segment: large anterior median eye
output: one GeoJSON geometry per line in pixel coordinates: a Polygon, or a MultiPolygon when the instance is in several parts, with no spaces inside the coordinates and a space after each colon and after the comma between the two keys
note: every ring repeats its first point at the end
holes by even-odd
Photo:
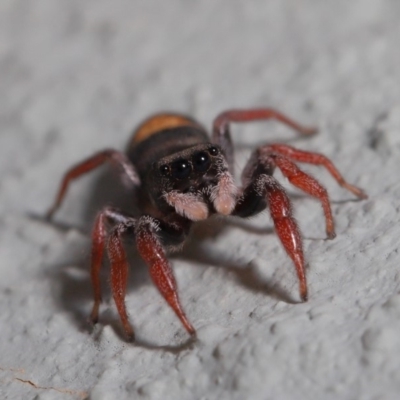
{"type": "Polygon", "coordinates": [[[180,160],[174,161],[171,165],[171,169],[172,177],[179,179],[184,179],[188,177],[190,175],[191,171],[191,166],[187,160],[181,159],[180,160]]]}
{"type": "Polygon", "coordinates": [[[202,151],[197,153],[193,154],[192,162],[195,170],[200,172],[204,172],[207,171],[211,163],[210,158],[207,152],[202,151]]]}

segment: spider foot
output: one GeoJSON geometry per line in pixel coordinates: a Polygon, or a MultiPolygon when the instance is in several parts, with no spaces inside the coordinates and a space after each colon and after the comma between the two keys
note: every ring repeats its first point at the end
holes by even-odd
{"type": "Polygon", "coordinates": [[[327,231],[327,238],[328,240],[332,240],[332,239],[336,238],[337,235],[336,235],[335,231],[327,231]]]}
{"type": "Polygon", "coordinates": [[[135,340],[135,335],[133,331],[132,329],[132,331],[128,333],[127,331],[126,334],[126,338],[128,342],[133,343],[135,340]]]}
{"type": "Polygon", "coordinates": [[[345,188],[361,199],[367,199],[368,197],[368,195],[362,189],[350,184],[346,183],[342,185],[345,188]]]}
{"type": "Polygon", "coordinates": [[[51,208],[45,213],[44,218],[46,221],[51,221],[53,217],[55,210],[55,208],[53,207],[51,208]]]}
{"type": "Polygon", "coordinates": [[[97,324],[99,319],[98,316],[98,306],[97,309],[93,308],[93,309],[88,319],[89,323],[91,323],[91,325],[93,325],[97,324]]]}
{"type": "Polygon", "coordinates": [[[318,133],[318,128],[316,127],[300,127],[302,128],[298,131],[302,134],[310,136],[318,133]]]}
{"type": "Polygon", "coordinates": [[[127,321],[122,321],[124,333],[125,333],[126,340],[129,342],[134,342],[135,340],[135,334],[133,328],[129,322],[127,321]]]}
{"type": "Polygon", "coordinates": [[[307,285],[305,279],[304,281],[300,281],[300,297],[303,303],[308,301],[308,290],[307,285]]]}

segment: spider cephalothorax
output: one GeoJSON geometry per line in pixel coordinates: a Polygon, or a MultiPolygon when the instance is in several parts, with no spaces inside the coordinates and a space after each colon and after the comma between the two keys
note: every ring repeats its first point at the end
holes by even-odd
{"type": "Polygon", "coordinates": [[[194,221],[206,219],[211,214],[216,212],[227,215],[231,213],[235,205],[237,189],[228,168],[221,149],[214,145],[206,144],[200,144],[168,156],[153,164],[146,178],[153,183],[149,189],[153,202],[160,210],[167,212],[166,205],[173,209],[180,215],[194,221]]]}
{"type": "Polygon", "coordinates": [[[270,119],[276,119],[303,134],[312,134],[316,130],[303,127],[274,110],[262,108],[246,110],[232,110],[222,113],[215,119],[211,139],[203,127],[193,119],[179,114],[158,114],[148,119],[137,129],[130,142],[126,154],[115,150],[105,150],[74,166],[65,175],[54,204],[48,214],[49,218],[58,209],[64,197],[70,181],[106,162],[110,162],[120,168],[123,178],[137,188],[139,209],[143,213],[137,218],[111,207],[104,208],[97,216],[92,234],[93,238],[91,276],[94,292],[94,304],[91,315],[93,323],[97,322],[101,296],[100,271],[105,248],[111,263],[111,285],[114,299],[128,339],[134,340],[134,333],[125,309],[125,298],[128,270],[128,264],[123,246],[123,236],[134,236],[139,254],[149,267],[151,277],[162,295],[173,309],[189,333],[194,334],[195,330],[185,315],[180,304],[175,280],[165,250],[176,250],[182,247],[193,222],[206,219],[213,214],[231,215],[244,218],[255,215],[269,207],[276,231],[286,251],[293,261],[298,275],[301,300],[306,301],[308,296],[301,236],[293,215],[291,205],[285,191],[273,176],[275,168],[279,168],[292,184],[320,201],[325,215],[327,236],[331,239],[335,237],[334,225],[327,191],[320,183],[297,167],[296,162],[301,162],[324,166],[339,184],[360,198],[367,198],[361,189],[347,183],[329,159],[320,154],[298,150],[285,144],[273,144],[261,146],[254,151],[242,174],[242,186],[238,188],[233,181],[233,148],[229,128],[230,123],[270,119]]]}

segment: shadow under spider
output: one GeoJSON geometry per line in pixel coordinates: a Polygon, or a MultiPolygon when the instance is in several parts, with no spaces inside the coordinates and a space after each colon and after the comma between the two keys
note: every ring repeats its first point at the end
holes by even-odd
{"type": "Polygon", "coordinates": [[[194,230],[195,231],[192,237],[185,245],[182,251],[174,255],[171,259],[179,259],[213,267],[221,267],[233,274],[238,282],[245,287],[256,293],[261,292],[278,300],[291,304],[296,304],[299,302],[294,300],[287,291],[275,283],[269,283],[257,272],[256,267],[253,262],[242,264],[228,259],[222,254],[213,254],[209,251],[206,251],[202,241],[207,238],[202,232],[204,228],[209,231],[211,226],[217,225],[217,229],[221,231],[227,229],[232,226],[238,227],[250,233],[259,235],[274,234],[274,230],[270,227],[262,228],[250,225],[248,221],[237,219],[227,219],[221,220],[217,218],[200,223],[194,230]]]}
{"type": "MultiPolygon", "coordinates": [[[[61,308],[67,311],[74,324],[80,331],[89,333],[96,341],[100,340],[102,326],[110,326],[122,342],[126,340],[118,315],[115,309],[114,302],[110,299],[110,306],[102,304],[99,319],[99,326],[93,326],[89,321],[89,309],[86,305],[92,305],[93,297],[92,288],[88,271],[90,263],[89,248],[85,256],[80,252],[75,253],[67,248],[60,253],[60,259],[66,260],[63,264],[51,265],[50,277],[57,283],[53,292],[54,297],[61,308]]],[[[172,264],[174,259],[181,259],[198,264],[224,268],[235,275],[240,284],[254,292],[262,292],[277,299],[291,304],[295,303],[286,291],[275,284],[269,284],[258,275],[252,263],[245,265],[228,260],[222,255],[211,255],[209,251],[204,251],[204,241],[219,234],[226,229],[232,226],[240,227],[254,234],[267,234],[272,232],[271,228],[258,228],[250,225],[247,221],[237,220],[223,220],[216,218],[207,221],[196,226],[191,238],[186,244],[182,252],[170,257],[172,264]]],[[[125,244],[130,267],[127,293],[136,290],[144,284],[152,284],[148,273],[148,269],[137,253],[129,237],[125,244]]],[[[162,350],[174,353],[178,353],[194,346],[198,340],[191,338],[178,345],[154,345],[142,338],[139,333],[133,345],[152,350],[162,350]]],[[[108,299],[112,297],[110,287],[105,283],[109,281],[109,264],[105,257],[101,275],[103,299],[108,299]]],[[[132,324],[135,328],[135,313],[139,310],[130,310],[132,324]]],[[[60,228],[56,225],[56,230],[60,228]]],[[[169,306],[165,302],[165,307],[169,306]]]]}
{"type": "MultiPolygon", "coordinates": [[[[204,251],[204,241],[217,236],[230,227],[236,227],[244,230],[252,234],[266,235],[274,232],[271,227],[262,228],[253,226],[249,220],[234,218],[221,218],[215,217],[194,225],[193,233],[185,245],[182,252],[173,256],[172,259],[182,259],[204,265],[224,268],[235,276],[237,280],[245,287],[256,293],[261,292],[278,300],[293,304],[298,303],[281,287],[275,283],[271,284],[265,281],[257,272],[253,262],[244,265],[228,259],[222,254],[214,255],[208,251],[204,251]]],[[[90,246],[86,255],[72,251],[65,250],[66,258],[71,260],[67,263],[63,263],[64,267],[54,268],[51,276],[56,282],[61,284],[61,290],[54,292],[54,296],[62,308],[70,313],[76,326],[82,331],[88,332],[93,331],[96,337],[96,329],[93,330],[88,320],[88,312],[83,310],[82,304],[92,304],[93,298],[90,277],[88,273],[90,262],[90,246]],[[79,278],[74,274],[68,273],[66,265],[74,265],[84,272],[79,274],[79,278]]],[[[90,226],[93,222],[95,214],[107,204],[126,210],[134,210],[134,201],[132,191],[124,189],[112,171],[106,171],[96,180],[90,199],[86,204],[82,225],[85,229],[72,227],[65,223],[44,221],[39,215],[28,215],[28,217],[53,225],[56,229],[66,232],[70,229],[76,229],[89,238],[90,226]]],[[[147,268],[136,252],[131,239],[127,239],[125,246],[131,268],[129,273],[128,292],[132,291],[144,284],[148,284],[151,280],[147,268]]],[[[100,312],[100,325],[110,325],[121,340],[126,341],[113,301],[111,309],[100,312]]],[[[162,349],[172,352],[179,352],[193,346],[196,340],[190,339],[177,346],[155,346],[143,340],[139,337],[135,344],[150,350],[162,349]]],[[[105,283],[109,278],[109,266],[105,259],[101,274],[103,298],[111,298],[110,288],[105,283]]],[[[305,195],[295,193],[290,195],[291,199],[310,197],[305,195]]],[[[347,200],[333,201],[332,203],[339,204],[357,200],[347,200]]],[[[131,310],[133,326],[135,310],[131,310]]]]}

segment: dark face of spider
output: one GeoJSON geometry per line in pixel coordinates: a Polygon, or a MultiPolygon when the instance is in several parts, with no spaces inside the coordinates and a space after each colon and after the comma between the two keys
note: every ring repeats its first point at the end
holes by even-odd
{"type": "Polygon", "coordinates": [[[236,190],[224,156],[218,147],[210,144],[197,145],[163,158],[158,162],[153,164],[153,183],[158,186],[152,189],[156,196],[152,196],[156,202],[160,199],[176,209],[178,213],[194,220],[207,218],[209,212],[217,212],[229,215],[233,208],[236,190]]]}

